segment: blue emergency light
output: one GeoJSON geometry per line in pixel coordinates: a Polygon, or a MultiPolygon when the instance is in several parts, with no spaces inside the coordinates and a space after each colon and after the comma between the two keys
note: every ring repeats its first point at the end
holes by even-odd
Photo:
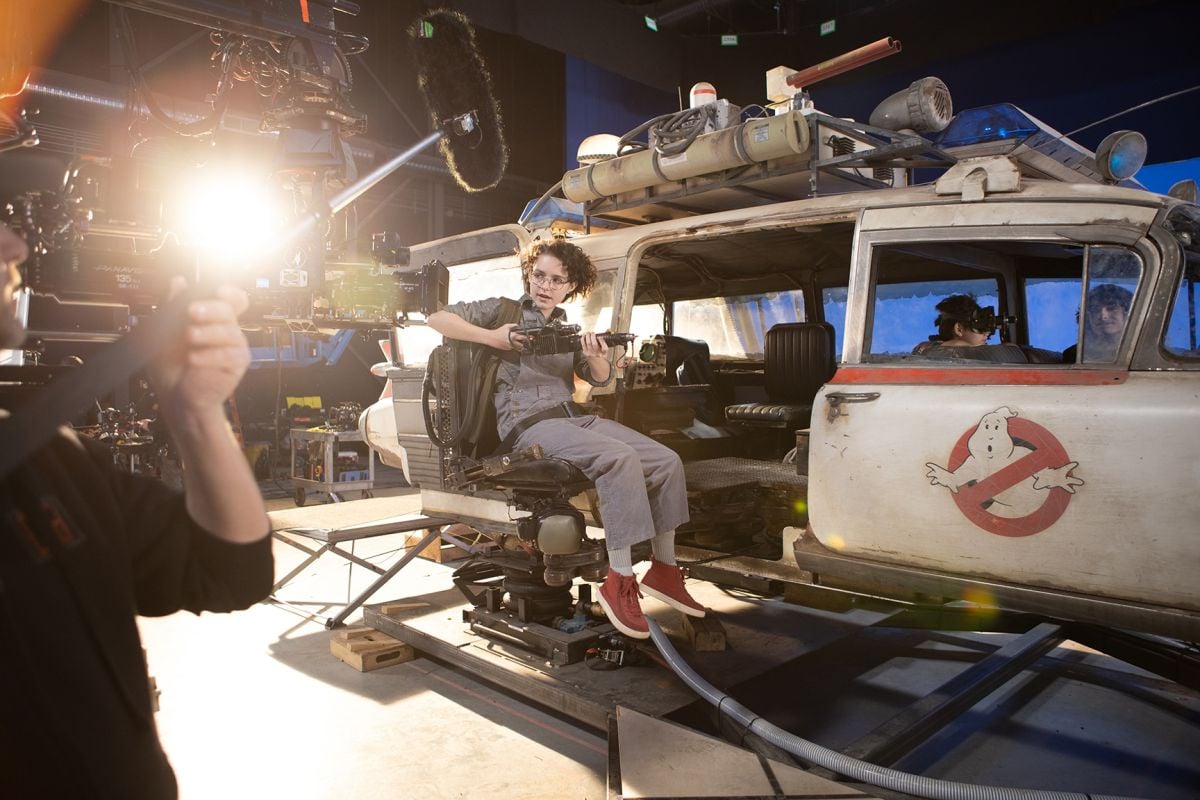
{"type": "Polygon", "coordinates": [[[531,230],[541,227],[550,227],[557,223],[572,227],[584,228],[586,224],[593,228],[617,228],[623,226],[617,222],[594,217],[585,221],[584,212],[585,208],[583,203],[551,196],[529,201],[517,222],[531,230]]]}
{"type": "Polygon", "coordinates": [[[1082,177],[1093,182],[1113,183],[1134,188],[1144,188],[1132,178],[1143,164],[1146,156],[1146,139],[1135,131],[1117,131],[1104,139],[1095,154],[1008,102],[960,111],[934,141],[938,148],[959,158],[1001,155],[1012,155],[1021,165],[1023,173],[1069,181],[1082,177]]]}
{"type": "Polygon", "coordinates": [[[1012,104],[1004,103],[965,110],[958,113],[936,139],[937,147],[944,149],[1002,141],[1019,142],[1042,130],[1042,126],[1012,104]]]}

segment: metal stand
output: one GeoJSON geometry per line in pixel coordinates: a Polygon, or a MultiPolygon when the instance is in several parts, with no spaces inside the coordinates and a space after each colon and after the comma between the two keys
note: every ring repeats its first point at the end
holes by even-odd
{"type": "Polygon", "coordinates": [[[416,557],[427,546],[440,537],[440,528],[453,524],[454,520],[432,517],[419,517],[414,519],[385,521],[374,525],[357,526],[341,530],[295,529],[286,531],[288,537],[277,531],[272,534],[275,538],[308,554],[304,561],[275,583],[270,596],[264,601],[274,604],[308,619],[321,619],[310,611],[278,598],[276,593],[311,564],[327,552],[331,552],[351,562],[370,570],[379,576],[367,589],[346,604],[337,615],[323,620],[324,627],[331,629],[341,624],[373,594],[416,557]],[[425,536],[394,564],[386,570],[340,547],[342,543],[388,534],[415,531],[426,530],[425,536]],[[300,536],[322,544],[315,550],[289,536],[300,536]]]}

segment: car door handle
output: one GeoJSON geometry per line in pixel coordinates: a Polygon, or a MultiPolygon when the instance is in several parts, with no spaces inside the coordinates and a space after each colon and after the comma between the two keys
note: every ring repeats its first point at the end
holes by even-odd
{"type": "Polygon", "coordinates": [[[842,404],[872,402],[880,397],[880,392],[861,392],[857,393],[845,392],[833,392],[825,395],[825,399],[829,406],[827,419],[831,422],[840,416],[848,416],[847,412],[842,409],[842,404]]]}

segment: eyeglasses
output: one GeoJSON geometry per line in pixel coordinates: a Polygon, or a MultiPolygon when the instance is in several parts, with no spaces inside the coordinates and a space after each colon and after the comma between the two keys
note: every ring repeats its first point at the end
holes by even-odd
{"type": "Polygon", "coordinates": [[[542,286],[551,286],[555,288],[561,288],[571,283],[571,281],[568,277],[556,276],[551,276],[539,271],[535,271],[530,274],[530,281],[542,286]]]}

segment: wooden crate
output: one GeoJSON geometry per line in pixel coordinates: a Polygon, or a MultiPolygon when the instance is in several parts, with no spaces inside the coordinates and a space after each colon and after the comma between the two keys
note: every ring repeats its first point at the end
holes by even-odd
{"type": "Polygon", "coordinates": [[[335,631],[330,638],[330,650],[333,655],[362,672],[369,671],[412,660],[417,656],[411,646],[373,629],[364,627],[357,627],[335,631]]]}

